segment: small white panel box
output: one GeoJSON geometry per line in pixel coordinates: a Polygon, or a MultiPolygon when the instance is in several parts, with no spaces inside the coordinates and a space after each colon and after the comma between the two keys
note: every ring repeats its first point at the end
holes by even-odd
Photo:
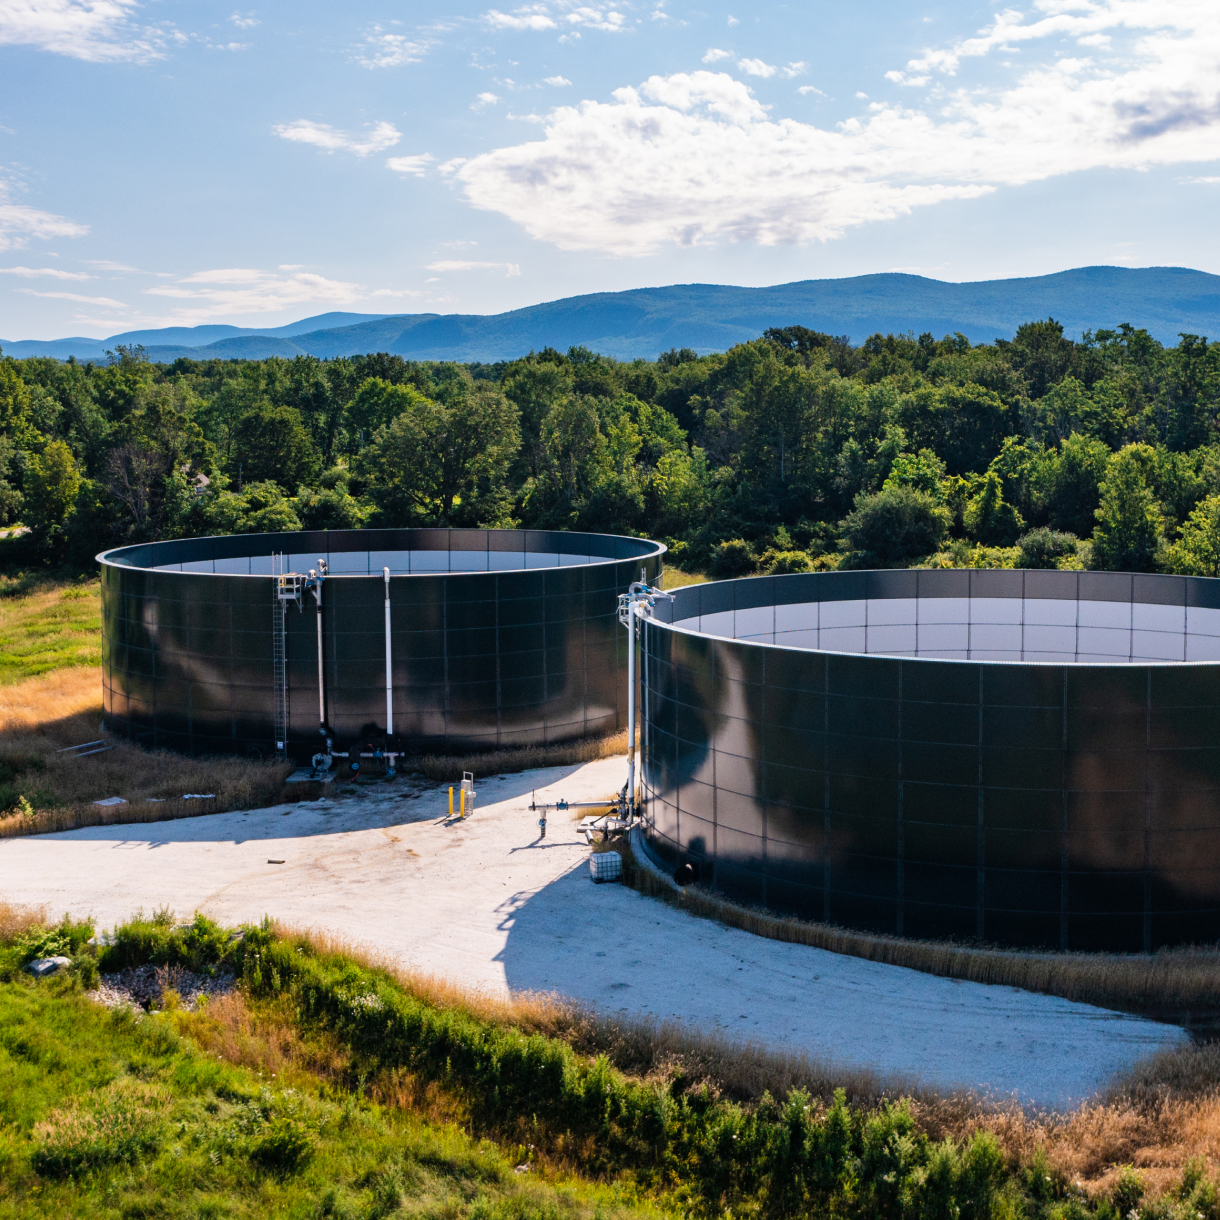
{"type": "Polygon", "coordinates": [[[617,852],[608,851],[591,855],[589,862],[590,874],[594,882],[605,882],[621,880],[622,870],[622,856],[617,852]]]}

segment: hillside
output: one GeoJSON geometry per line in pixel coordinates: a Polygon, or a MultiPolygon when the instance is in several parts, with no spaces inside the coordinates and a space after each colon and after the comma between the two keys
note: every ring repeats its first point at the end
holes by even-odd
{"type": "Polygon", "coordinates": [[[703,353],[724,350],[771,327],[795,324],[850,337],[857,344],[875,332],[931,331],[937,337],[960,330],[974,343],[1012,337],[1020,322],[1054,315],[1070,336],[1127,322],[1141,326],[1165,344],[1176,344],[1179,332],[1220,336],[1220,276],[1184,268],[1088,267],[1037,277],[956,284],[900,273],[800,282],[760,288],[691,284],[571,297],[494,315],[366,315],[333,313],[263,330],[213,325],[127,332],[104,340],[0,341],[4,354],[20,358],[37,355],[96,360],[117,343],[142,343],[153,360],[168,363],[180,357],[246,359],[305,354],[330,357],[385,351],[416,359],[491,361],[510,359],[550,345],[561,350],[578,344],[617,358],[651,358],[672,347],[691,347],[703,353]]]}

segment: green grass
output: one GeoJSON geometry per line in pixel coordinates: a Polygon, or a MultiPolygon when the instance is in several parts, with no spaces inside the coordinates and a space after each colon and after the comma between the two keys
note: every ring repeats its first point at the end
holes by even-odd
{"type": "Polygon", "coordinates": [[[671,565],[667,565],[664,570],[662,585],[665,590],[670,592],[685,586],[708,582],[710,578],[702,574],[685,572],[671,565]]]}
{"type": "Polygon", "coordinates": [[[880,1220],[1220,1220],[1220,1188],[1200,1152],[1215,1125],[1215,1093],[1195,1070],[1185,1092],[1161,1081],[1142,1109],[1135,1093],[1056,1119],[944,1097],[936,1104],[882,1095],[863,1101],[801,1091],[737,1102],[675,1063],[635,1076],[537,1025],[560,1014],[538,998],[495,1004],[399,976],[303,936],[279,936],[267,922],[234,937],[201,916],[180,926],[168,910],[125,924],[94,960],[85,944],[89,924],[42,925],[37,918],[0,903],[0,1220],[10,1217],[416,1217],[439,1220],[640,1220],[680,1214],[693,1220],[785,1220],[789,1217],[880,1220]],[[172,969],[234,968],[242,990],[191,1014],[167,990],[159,1012],[106,1011],[88,1002],[80,988],[97,970],[148,963],[172,969]],[[68,977],[35,982],[19,970],[29,955],[57,948],[74,959],[68,977]],[[1159,1169],[1151,1181],[1131,1161],[1159,1169]],[[1135,1116],[1152,1127],[1137,1137],[1135,1116]]]}
{"type": "Polygon", "coordinates": [[[101,665],[101,642],[100,584],[96,580],[82,583],[36,581],[28,577],[0,578],[0,685],[12,685],[44,673],[67,667],[101,665]]]}
{"type": "Polygon", "coordinates": [[[186,1014],[107,1011],[89,1002],[72,981],[0,983],[0,1217],[379,1217],[397,1213],[440,1220],[607,1220],[659,1214],[650,1205],[633,1203],[627,1190],[555,1175],[514,1173],[514,1158],[488,1141],[473,1139],[451,1124],[433,1123],[297,1074],[290,1085],[206,1053],[177,1031],[186,1014]]]}

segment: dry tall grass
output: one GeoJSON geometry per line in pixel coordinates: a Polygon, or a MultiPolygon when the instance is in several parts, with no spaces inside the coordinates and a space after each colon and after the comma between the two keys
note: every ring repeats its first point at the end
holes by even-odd
{"type": "Polygon", "coordinates": [[[430,779],[439,781],[452,780],[455,775],[466,769],[480,776],[509,773],[529,769],[580,764],[627,753],[627,735],[625,731],[608,736],[547,745],[528,746],[463,755],[427,755],[406,758],[402,765],[405,770],[417,770],[430,779]]]}
{"type": "Polygon", "coordinates": [[[51,723],[62,718],[83,713],[92,714],[95,730],[102,715],[102,677],[100,666],[78,666],[57,670],[35,677],[14,685],[0,686],[0,735],[12,730],[51,723]]]}
{"type": "Polygon", "coordinates": [[[0,946],[10,944],[30,928],[45,926],[47,922],[47,908],[19,906],[0,900],[0,946]]]}
{"type": "Polygon", "coordinates": [[[627,857],[626,881],[641,893],[660,898],[696,916],[717,921],[769,939],[800,944],[944,977],[1018,988],[1200,1028],[1211,1028],[1220,1023],[1220,949],[1213,946],[1190,946],[1161,950],[1152,955],[1023,951],[977,948],[951,942],[914,940],[859,932],[828,924],[805,921],[730,902],[699,884],[681,888],[647,861],[638,860],[626,842],[615,844],[627,857]]]}
{"type": "Polygon", "coordinates": [[[57,671],[0,690],[0,838],[119,823],[142,823],[271,804],[284,799],[284,781],[292,769],[288,765],[231,758],[190,758],[167,751],[146,751],[101,730],[101,670],[77,668],[57,671]],[[63,748],[99,739],[110,742],[112,750],[80,758],[58,752],[63,748]],[[116,795],[128,803],[104,808],[92,802],[116,795]],[[182,800],[186,793],[216,794],[213,800],[182,800]],[[32,806],[32,815],[23,811],[22,798],[32,806]]]}

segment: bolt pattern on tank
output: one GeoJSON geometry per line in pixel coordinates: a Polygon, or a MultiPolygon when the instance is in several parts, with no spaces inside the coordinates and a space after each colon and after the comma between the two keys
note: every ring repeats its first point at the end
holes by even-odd
{"type": "Polygon", "coordinates": [[[1220,939],[1220,580],[1107,573],[1031,571],[889,571],[798,575],[729,581],[679,589],[672,603],[660,602],[643,626],[644,737],[643,785],[649,841],[673,865],[689,863],[702,881],[735,900],[814,920],[889,934],[1069,949],[1133,951],[1220,939]]]}

